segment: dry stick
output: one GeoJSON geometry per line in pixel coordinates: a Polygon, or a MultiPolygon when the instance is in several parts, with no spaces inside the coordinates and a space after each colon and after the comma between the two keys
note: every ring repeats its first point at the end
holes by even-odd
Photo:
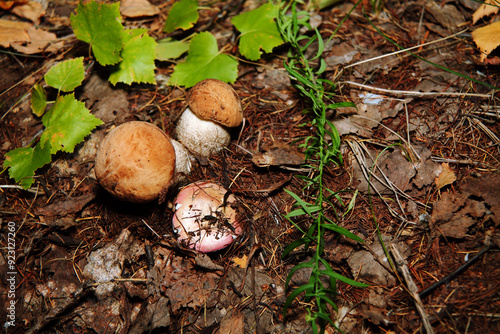
{"type": "Polygon", "coordinates": [[[395,245],[389,245],[390,249],[395,259],[395,263],[399,268],[406,282],[409,291],[415,302],[416,307],[422,319],[423,325],[426,330],[427,334],[433,334],[434,332],[423,304],[418,293],[418,288],[412,278],[408,268],[405,261],[397,249],[395,245]]]}
{"type": "Polygon", "coordinates": [[[419,295],[420,298],[424,298],[435,290],[435,289],[444,284],[447,284],[457,276],[466,270],[480,258],[484,254],[490,249],[491,245],[488,244],[482,248],[476,255],[457,269],[452,273],[443,279],[433,284],[429,287],[422,291],[419,295]]]}
{"type": "Polygon", "coordinates": [[[344,68],[346,69],[352,67],[354,67],[361,64],[379,59],[391,56],[406,52],[411,50],[421,48],[425,46],[429,45],[449,39],[453,38],[467,31],[467,29],[466,29],[452,35],[445,37],[432,41],[422,44],[418,45],[408,48],[397,51],[387,54],[360,61],[353,64],[347,65],[344,68]]]}
{"type": "Polygon", "coordinates": [[[413,91],[393,90],[380,88],[362,84],[351,81],[344,81],[340,83],[342,83],[367,89],[395,95],[418,96],[416,97],[431,96],[465,96],[476,97],[493,98],[494,91],[490,94],[467,93],[453,92],[421,92],[413,91]]]}

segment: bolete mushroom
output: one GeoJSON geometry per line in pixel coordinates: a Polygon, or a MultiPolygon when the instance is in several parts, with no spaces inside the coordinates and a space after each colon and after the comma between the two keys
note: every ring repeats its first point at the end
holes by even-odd
{"type": "Polygon", "coordinates": [[[157,198],[161,192],[167,190],[173,177],[175,168],[175,152],[169,138],[161,129],[150,123],[138,121],[133,121],[122,124],[110,131],[101,144],[97,153],[95,164],[95,174],[98,181],[105,189],[119,199],[139,203],[151,201],[157,198]]]}
{"type": "Polygon", "coordinates": [[[229,144],[230,138],[229,128],[239,126],[243,120],[243,113],[240,100],[233,88],[228,84],[222,81],[214,79],[205,79],[192,87],[188,94],[187,99],[189,107],[184,111],[178,121],[176,129],[176,134],[179,141],[188,149],[197,156],[205,159],[221,150],[229,144]]]}
{"type": "Polygon", "coordinates": [[[226,196],[227,190],[215,183],[207,182],[195,182],[183,188],[178,194],[174,202],[173,228],[178,237],[178,241],[195,250],[205,253],[221,250],[233,242],[233,241],[242,231],[236,217],[237,213],[234,207],[236,199],[232,194],[226,196]]]}

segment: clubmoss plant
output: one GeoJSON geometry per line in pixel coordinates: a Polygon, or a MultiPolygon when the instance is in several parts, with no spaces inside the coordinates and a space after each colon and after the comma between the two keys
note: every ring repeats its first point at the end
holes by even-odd
{"type": "Polygon", "coordinates": [[[326,231],[331,231],[360,242],[364,241],[346,229],[336,224],[334,220],[326,214],[326,208],[334,208],[334,200],[342,203],[337,193],[324,185],[323,177],[326,166],[343,163],[340,148],[340,137],[334,125],[326,117],[327,111],[346,106],[355,106],[349,102],[331,103],[335,84],[321,77],[326,69],[326,63],[322,57],[324,46],[322,37],[317,29],[312,29],[308,22],[308,13],[304,11],[297,12],[296,2],[283,6],[278,17],[278,26],[283,38],[291,47],[284,65],[292,80],[294,86],[311,104],[311,108],[305,111],[312,116],[311,124],[314,130],[312,135],[307,137],[300,146],[304,149],[308,163],[307,166],[315,171],[313,177],[298,175],[305,183],[305,188],[312,190],[314,202],[309,203],[293,192],[286,191],[294,199],[297,208],[285,216],[304,235],[286,247],[283,253],[284,258],[293,250],[302,247],[313,252],[310,261],[296,265],[286,277],[286,289],[294,273],[303,268],[312,269],[308,283],[297,288],[290,293],[284,305],[284,314],[295,299],[304,291],[308,314],[306,318],[315,333],[323,332],[327,324],[335,325],[327,308],[328,303],[337,311],[337,307],[333,299],[336,294],[336,281],[339,280],[351,285],[359,287],[367,286],[336,273],[330,265],[323,257],[326,231]],[[292,217],[307,215],[311,221],[310,227],[305,231],[292,220],[292,217]],[[315,56],[310,59],[306,58],[306,51],[313,47],[317,48],[315,56]],[[322,282],[323,277],[329,278],[329,286],[325,286],[322,282]],[[301,33],[304,27],[312,36],[301,33]],[[327,135],[332,139],[327,142],[327,135]]]}

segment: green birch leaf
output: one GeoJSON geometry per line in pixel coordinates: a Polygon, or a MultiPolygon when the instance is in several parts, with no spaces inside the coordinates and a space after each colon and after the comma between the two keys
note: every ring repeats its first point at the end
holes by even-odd
{"type": "Polygon", "coordinates": [[[182,1],[175,2],[170,10],[166,21],[163,30],[165,32],[172,32],[178,29],[186,30],[191,28],[197,22],[199,17],[198,8],[198,2],[195,0],[180,0],[182,1]]]}
{"type": "Polygon", "coordinates": [[[80,1],[76,10],[77,14],[71,14],[71,25],[75,34],[78,39],[90,44],[93,52],[98,62],[102,65],[110,65],[118,63],[121,59],[120,52],[123,47],[122,34],[124,28],[121,23],[121,19],[118,2],[110,5],[93,1],[84,4],[80,1]]]}
{"type": "Polygon", "coordinates": [[[156,59],[162,61],[172,60],[180,57],[181,55],[189,50],[189,43],[180,41],[177,41],[170,38],[166,38],[157,42],[156,51],[155,49],[156,55],[156,59]]]}
{"type": "Polygon", "coordinates": [[[83,63],[83,56],[78,58],[72,59],[61,62],[51,67],[49,71],[45,74],[44,78],[47,84],[48,85],[64,92],[68,92],[73,90],[80,85],[84,79],[85,73],[83,63]]]}
{"type": "Polygon", "coordinates": [[[122,82],[129,85],[134,82],[139,83],[155,83],[155,75],[154,71],[155,67],[155,52],[156,44],[155,40],[148,35],[146,29],[130,29],[123,32],[123,36],[124,46],[121,55],[123,59],[119,64],[115,65],[113,70],[108,80],[114,85],[118,82],[122,82]]]}
{"type": "Polygon", "coordinates": [[[5,154],[5,160],[3,164],[3,168],[9,168],[9,176],[25,189],[28,189],[34,182],[33,177],[37,169],[51,162],[51,151],[50,144],[46,143],[43,147],[40,142],[33,148],[32,147],[18,148],[10,151],[5,154]]]}
{"type": "Polygon", "coordinates": [[[284,43],[275,20],[278,14],[278,8],[269,2],[256,9],[236,16],[231,19],[232,24],[241,32],[239,44],[240,53],[248,59],[254,61],[260,59],[262,53],[261,49],[267,52],[271,52],[273,48],[284,43]]]}
{"type": "Polygon", "coordinates": [[[47,97],[44,88],[38,83],[34,85],[31,95],[31,108],[33,113],[39,117],[43,115],[45,111],[47,103],[47,97]]]}
{"type": "Polygon", "coordinates": [[[186,61],[176,65],[170,79],[169,84],[190,87],[203,80],[209,78],[217,79],[229,83],[234,83],[237,77],[238,62],[232,56],[224,54],[220,54],[218,48],[216,39],[210,32],[202,32],[193,37],[191,41],[188,55],[186,61]]]}
{"type": "Polygon", "coordinates": [[[82,102],[76,100],[73,93],[58,97],[54,105],[42,118],[42,122],[46,128],[40,139],[41,144],[44,145],[49,141],[51,148],[51,153],[53,154],[59,151],[69,152],[73,152],[75,146],[83,140],[97,126],[104,123],[92,115],[82,102]]]}

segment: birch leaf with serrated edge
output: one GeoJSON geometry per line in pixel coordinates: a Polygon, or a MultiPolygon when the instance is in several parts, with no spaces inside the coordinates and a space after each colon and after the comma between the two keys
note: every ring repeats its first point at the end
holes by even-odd
{"type": "Polygon", "coordinates": [[[120,21],[121,19],[119,8],[119,3],[110,4],[98,3],[92,1],[88,3],[79,2],[76,11],[77,15],[72,13],[70,18],[72,27],[76,37],[80,40],[90,44],[93,52],[98,62],[102,65],[110,65],[118,63],[121,59],[120,52],[123,46],[122,35],[124,28],[120,21]]]}
{"type": "Polygon", "coordinates": [[[197,21],[199,17],[198,8],[198,2],[195,0],[180,0],[182,1],[175,2],[169,12],[163,30],[165,32],[172,32],[177,29],[187,30],[191,28],[197,21]]]}
{"type": "Polygon", "coordinates": [[[51,148],[52,155],[58,151],[73,152],[75,146],[83,140],[97,126],[103,124],[103,122],[91,114],[83,102],[76,100],[73,93],[58,97],[54,105],[42,118],[42,122],[46,128],[40,139],[42,145],[49,141],[51,148]]]}
{"type": "Polygon", "coordinates": [[[146,29],[130,29],[123,32],[123,36],[124,46],[121,55],[123,60],[119,64],[115,65],[108,80],[114,85],[118,82],[122,82],[126,84],[137,83],[146,83],[155,84],[155,72],[154,74],[155,65],[154,61],[156,56],[155,51],[157,44],[154,39],[149,36],[146,29]]]}
{"type": "Polygon", "coordinates": [[[78,58],[72,59],[61,62],[51,67],[49,71],[45,74],[44,78],[47,84],[48,85],[64,92],[68,92],[73,90],[77,87],[81,85],[82,81],[84,80],[85,74],[83,63],[83,56],[78,58]]]}
{"type": "Polygon", "coordinates": [[[30,147],[18,148],[10,151],[5,154],[5,160],[3,164],[3,168],[9,168],[9,176],[22,186],[24,189],[28,189],[34,182],[33,177],[37,169],[51,162],[51,151],[50,144],[46,143],[43,147],[40,141],[34,148],[30,147]]]}
{"type": "Polygon", "coordinates": [[[284,43],[275,21],[278,12],[277,7],[270,3],[267,3],[256,9],[236,16],[231,19],[232,24],[241,32],[239,44],[240,53],[248,59],[253,61],[260,59],[262,53],[261,49],[267,52],[271,52],[275,47],[284,43]]]}
{"type": "Polygon", "coordinates": [[[189,51],[185,62],[179,63],[176,65],[169,81],[169,85],[176,85],[190,87],[203,80],[209,78],[217,79],[229,83],[234,83],[237,77],[238,62],[232,56],[224,54],[220,54],[218,48],[216,39],[210,32],[202,32],[193,37],[191,40],[189,51]]]}

